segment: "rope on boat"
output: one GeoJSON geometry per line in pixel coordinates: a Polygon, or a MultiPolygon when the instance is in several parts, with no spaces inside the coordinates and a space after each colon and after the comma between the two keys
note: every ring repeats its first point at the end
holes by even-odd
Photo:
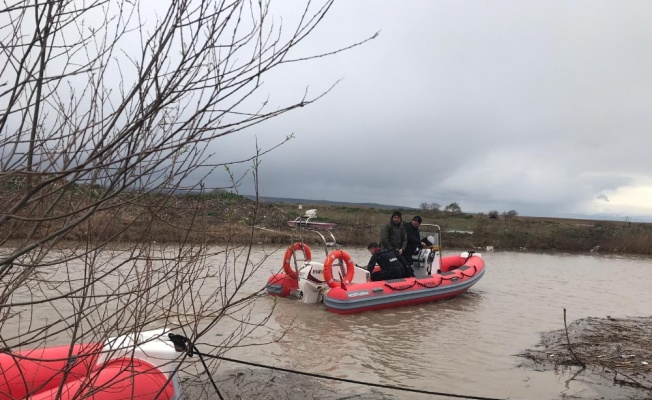
{"type": "Polygon", "coordinates": [[[168,336],[174,345],[176,351],[181,352],[186,352],[188,356],[192,358],[193,354],[197,354],[220,400],[224,400],[215,382],[212,377],[204,360],[203,356],[210,356],[210,355],[202,353],[198,350],[194,344],[190,342],[188,338],[182,335],[178,335],[173,333],[169,333],[168,336]]]}
{"type": "Polygon", "coordinates": [[[477,267],[474,265],[470,265],[472,266],[468,266],[473,268],[473,273],[470,275],[465,274],[465,271],[467,270],[460,270],[460,273],[464,276],[469,277],[473,277],[477,272],[477,267]]]}
{"type": "Polygon", "coordinates": [[[393,290],[400,291],[412,288],[413,287],[417,284],[417,280],[415,278],[415,281],[410,285],[405,285],[391,286],[393,285],[385,281],[385,286],[388,287],[393,290]]]}
{"type": "Polygon", "coordinates": [[[294,370],[239,360],[222,356],[208,354],[199,352],[195,345],[191,343],[189,339],[182,335],[169,333],[169,338],[173,343],[177,351],[182,351],[187,353],[190,358],[194,353],[199,356],[210,379],[220,399],[223,399],[204,362],[202,356],[205,357],[256,367],[321,379],[325,379],[373,387],[423,394],[438,396],[446,396],[456,398],[480,400],[508,400],[503,398],[486,397],[424,390],[388,385],[367,382],[344,378],[339,378],[294,370]]]}
{"type": "Polygon", "coordinates": [[[473,256],[474,253],[475,255],[475,251],[472,251],[472,250],[468,252],[468,256],[467,257],[463,263],[463,265],[467,263],[466,262],[473,256]]]}
{"type": "Polygon", "coordinates": [[[440,276],[439,282],[435,283],[429,281],[425,282],[421,282],[419,279],[415,279],[415,283],[427,288],[434,288],[438,286],[442,283],[444,279],[440,276]]]}

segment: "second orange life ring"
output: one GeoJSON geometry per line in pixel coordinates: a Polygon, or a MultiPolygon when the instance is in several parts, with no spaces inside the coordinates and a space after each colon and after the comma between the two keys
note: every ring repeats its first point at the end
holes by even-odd
{"type": "Polygon", "coordinates": [[[290,262],[292,258],[294,253],[298,250],[303,249],[305,257],[305,261],[308,262],[311,260],[311,251],[309,247],[305,244],[301,242],[297,242],[289,246],[285,253],[283,261],[283,269],[287,276],[293,279],[298,279],[297,274],[290,262]]]}
{"type": "Polygon", "coordinates": [[[332,275],[332,265],[336,259],[342,260],[346,266],[346,276],[342,279],[344,279],[344,284],[349,284],[353,279],[355,271],[355,265],[352,260],[350,255],[346,251],[342,250],[337,250],[330,253],[327,258],[324,264],[323,272],[324,280],[331,288],[339,287],[339,281],[334,280],[332,275]]]}

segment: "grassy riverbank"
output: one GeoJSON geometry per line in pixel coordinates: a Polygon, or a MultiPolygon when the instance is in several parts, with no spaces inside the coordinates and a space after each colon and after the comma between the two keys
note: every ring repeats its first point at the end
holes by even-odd
{"type": "MultiPolygon", "coordinates": [[[[66,233],[66,239],[77,240],[93,239],[99,241],[148,241],[167,242],[188,241],[206,243],[246,243],[251,239],[258,243],[288,243],[294,233],[285,223],[301,215],[296,204],[278,203],[256,203],[241,196],[229,193],[168,196],[123,194],[106,203],[83,224],[66,233]]],[[[624,222],[528,217],[517,216],[506,220],[501,217],[492,220],[487,215],[425,211],[403,210],[404,219],[409,219],[417,213],[423,217],[425,223],[438,224],[444,232],[442,236],[445,248],[459,248],[468,249],[492,246],[497,250],[518,250],[587,252],[599,245],[599,252],[613,253],[652,254],[652,224],[624,222]]],[[[365,207],[303,204],[303,210],[317,208],[317,220],[338,223],[333,232],[338,242],[347,246],[362,245],[378,239],[379,230],[390,218],[391,210],[365,207]]],[[[58,202],[56,209],[52,211],[53,219],[41,223],[37,229],[22,229],[20,219],[14,219],[0,228],[5,239],[17,239],[51,234],[56,227],[57,217],[68,218],[71,211],[79,209],[81,203],[93,204],[93,188],[80,187],[68,192],[69,199],[58,202]]],[[[5,191],[2,195],[3,204],[10,203],[12,197],[19,194],[5,191]]],[[[320,238],[315,234],[305,234],[304,239],[309,243],[320,238]]]]}
{"type": "MultiPolygon", "coordinates": [[[[497,250],[525,250],[548,251],[588,252],[599,245],[599,252],[641,254],[652,254],[652,224],[611,221],[602,221],[533,217],[514,217],[507,220],[490,218],[486,215],[472,214],[455,214],[444,212],[418,211],[403,211],[404,220],[408,220],[418,213],[423,217],[425,223],[439,224],[443,231],[442,237],[444,246],[450,248],[484,248],[491,245],[497,250]]],[[[319,220],[339,223],[335,231],[338,241],[347,244],[364,244],[372,240],[376,240],[381,226],[390,220],[391,211],[371,208],[364,208],[329,206],[315,206],[318,210],[319,220]]],[[[298,212],[293,205],[278,205],[287,215],[296,216],[298,212]]],[[[304,204],[304,209],[312,207],[304,204]]]]}

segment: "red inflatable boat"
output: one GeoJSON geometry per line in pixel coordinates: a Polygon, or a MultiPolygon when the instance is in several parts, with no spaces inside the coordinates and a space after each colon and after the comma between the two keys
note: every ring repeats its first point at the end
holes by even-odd
{"type": "Polygon", "coordinates": [[[124,400],[130,399],[149,400],[171,400],[181,398],[173,361],[178,355],[172,344],[163,339],[164,330],[157,330],[112,338],[101,344],[79,344],[71,346],[62,346],[0,354],[0,400],[20,399],[39,400],[63,399],[124,400]]]}
{"type": "Polygon", "coordinates": [[[294,298],[306,303],[323,303],[329,311],[340,314],[348,314],[416,304],[448,298],[466,291],[481,279],[485,270],[485,263],[480,254],[469,252],[441,257],[441,231],[437,225],[421,224],[422,228],[431,228],[435,232],[430,241],[433,245],[422,249],[413,264],[415,277],[381,281],[370,281],[370,276],[367,270],[356,265],[345,250],[326,251],[327,255],[324,263],[313,262],[311,249],[302,241],[293,244],[286,250],[283,262],[283,272],[272,275],[268,280],[266,287],[268,293],[274,296],[294,298]]]}

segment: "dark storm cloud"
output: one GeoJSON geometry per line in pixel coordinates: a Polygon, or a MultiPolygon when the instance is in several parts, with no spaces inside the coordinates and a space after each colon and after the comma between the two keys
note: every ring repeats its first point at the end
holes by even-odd
{"type": "MultiPolygon", "coordinates": [[[[459,203],[464,211],[513,210],[528,214],[609,212],[652,216],[651,202],[643,199],[652,186],[652,172],[648,158],[652,137],[648,132],[652,124],[652,51],[651,3],[644,1],[613,2],[609,1],[490,2],[412,1],[398,6],[395,1],[356,1],[338,3],[308,43],[307,53],[332,50],[381,31],[380,37],[361,47],[331,57],[291,66],[269,77],[266,88],[272,99],[281,102],[300,98],[308,86],[310,93],[319,93],[339,79],[344,78],[329,95],[314,104],[245,133],[237,138],[237,147],[251,153],[254,137],[268,145],[293,132],[297,137],[265,158],[261,168],[261,191],[264,195],[383,203],[416,207],[422,202],[459,203]]],[[[283,11],[292,12],[288,3],[283,11]]]]}

